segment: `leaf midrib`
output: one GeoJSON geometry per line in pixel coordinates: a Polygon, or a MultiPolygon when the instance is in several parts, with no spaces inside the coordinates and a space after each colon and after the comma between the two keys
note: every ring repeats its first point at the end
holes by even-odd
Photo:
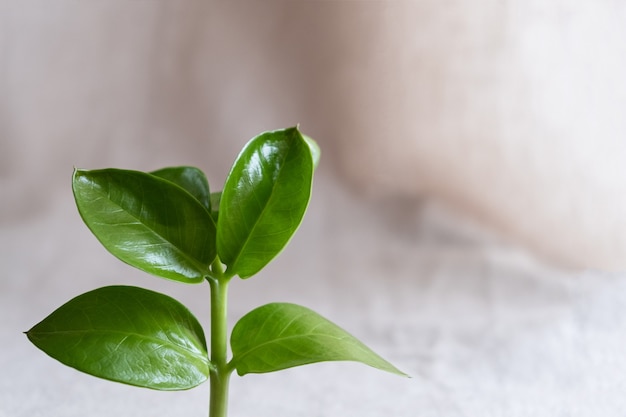
{"type": "Polygon", "coordinates": [[[280,166],[277,177],[277,181],[274,182],[269,196],[266,201],[266,204],[264,204],[263,208],[255,220],[254,224],[248,233],[246,238],[233,259],[231,268],[235,269],[242,254],[251,242],[253,236],[255,231],[259,225],[274,196],[277,187],[276,186],[278,180],[282,175],[284,168],[284,163],[293,148],[293,144],[288,144],[288,150],[283,157],[280,166]]]}
{"type": "MultiPolygon", "coordinates": [[[[286,341],[292,339],[302,338],[304,339],[314,337],[325,338],[340,341],[346,341],[350,342],[356,340],[351,336],[347,335],[339,337],[340,336],[334,336],[323,334],[308,333],[301,335],[294,335],[283,337],[278,338],[266,341],[256,345],[242,353],[238,354],[234,361],[235,365],[240,362],[246,357],[255,351],[263,348],[274,343],[278,343],[286,341]]],[[[363,348],[359,342],[353,343],[354,347],[358,347],[362,351],[369,352],[363,348]]]]}
{"type": "MultiPolygon", "coordinates": [[[[59,335],[87,335],[91,333],[96,334],[115,334],[123,336],[127,338],[133,336],[145,340],[158,343],[163,342],[162,344],[174,347],[174,350],[181,352],[189,352],[193,356],[200,359],[208,365],[212,364],[205,355],[195,355],[197,352],[175,343],[168,339],[164,340],[153,336],[147,336],[134,332],[128,332],[117,330],[59,330],[57,331],[34,331],[28,332],[29,335],[36,336],[59,335]]],[[[203,351],[199,353],[209,354],[203,350],[203,351]]]]}

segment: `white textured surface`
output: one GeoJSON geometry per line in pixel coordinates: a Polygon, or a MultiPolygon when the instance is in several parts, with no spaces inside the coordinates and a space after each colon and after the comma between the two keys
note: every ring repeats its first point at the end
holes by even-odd
{"type": "MultiPolygon", "coordinates": [[[[418,416],[622,416],[626,410],[624,391],[626,320],[626,276],[615,274],[561,272],[544,266],[521,252],[461,222],[431,203],[408,205],[372,202],[355,197],[321,173],[307,219],[289,247],[262,275],[247,281],[235,281],[231,288],[231,316],[234,320],[253,307],[268,301],[291,301],[306,305],[338,322],[413,377],[407,380],[352,363],[317,364],[269,375],[234,376],[231,386],[231,416],[240,416],[418,416]]],[[[0,416],[149,416],[164,415],[205,416],[208,385],[178,393],[160,393],[97,380],[60,365],[33,347],[21,333],[72,296],[97,286],[119,283],[147,286],[170,294],[185,302],[206,323],[205,295],[198,288],[152,278],[121,264],[103,250],[82,224],[71,201],[57,200],[49,207],[51,211],[3,226],[0,245],[4,274],[0,289],[0,346],[0,416]]]]}

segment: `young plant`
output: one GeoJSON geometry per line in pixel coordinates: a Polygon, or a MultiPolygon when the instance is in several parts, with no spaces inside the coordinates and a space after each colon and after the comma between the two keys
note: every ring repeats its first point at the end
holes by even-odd
{"type": "Polygon", "coordinates": [[[301,222],[310,198],[314,170],[320,155],[318,146],[296,128],[262,133],[248,143],[237,158],[227,178],[222,192],[211,193],[205,175],[194,167],[171,167],[148,173],[120,169],[76,170],[73,175],[73,193],[82,219],[106,249],[122,261],[153,275],[189,284],[209,282],[211,305],[209,349],[200,323],[182,304],[163,294],[131,286],[107,286],[78,296],[60,307],[26,333],[31,342],[50,356],[71,367],[95,376],[132,385],[161,390],[185,390],[210,380],[210,417],[225,417],[227,413],[229,377],[234,370],[239,375],[271,372],[315,362],[344,360],[361,362],[372,367],[398,374],[405,375],[345,331],[308,308],[288,303],[271,303],[255,309],[236,322],[230,338],[232,357],[228,358],[227,315],[228,283],[235,275],[246,280],[261,271],[286,245],[301,222]]]}

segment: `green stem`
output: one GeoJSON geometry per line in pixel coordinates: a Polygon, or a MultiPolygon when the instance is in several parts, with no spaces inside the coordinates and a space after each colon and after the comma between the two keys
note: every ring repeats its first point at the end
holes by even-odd
{"type": "Polygon", "coordinates": [[[213,266],[214,277],[208,280],[211,288],[211,361],[214,366],[210,374],[210,396],[209,417],[227,417],[229,377],[232,370],[228,368],[227,325],[227,299],[229,278],[224,276],[221,263],[217,259],[213,266]]]}

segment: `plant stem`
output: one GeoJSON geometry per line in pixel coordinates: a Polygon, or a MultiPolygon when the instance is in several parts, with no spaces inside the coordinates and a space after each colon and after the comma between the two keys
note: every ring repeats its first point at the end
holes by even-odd
{"type": "Polygon", "coordinates": [[[210,374],[210,396],[209,417],[227,417],[229,379],[231,371],[227,365],[227,356],[228,352],[227,343],[227,302],[229,278],[224,276],[220,262],[217,259],[213,266],[214,277],[208,280],[211,288],[211,361],[215,367],[210,374]]]}
{"type": "Polygon", "coordinates": [[[210,376],[210,396],[209,417],[227,417],[228,397],[229,373],[222,373],[218,371],[216,372],[212,372],[210,376]]]}

